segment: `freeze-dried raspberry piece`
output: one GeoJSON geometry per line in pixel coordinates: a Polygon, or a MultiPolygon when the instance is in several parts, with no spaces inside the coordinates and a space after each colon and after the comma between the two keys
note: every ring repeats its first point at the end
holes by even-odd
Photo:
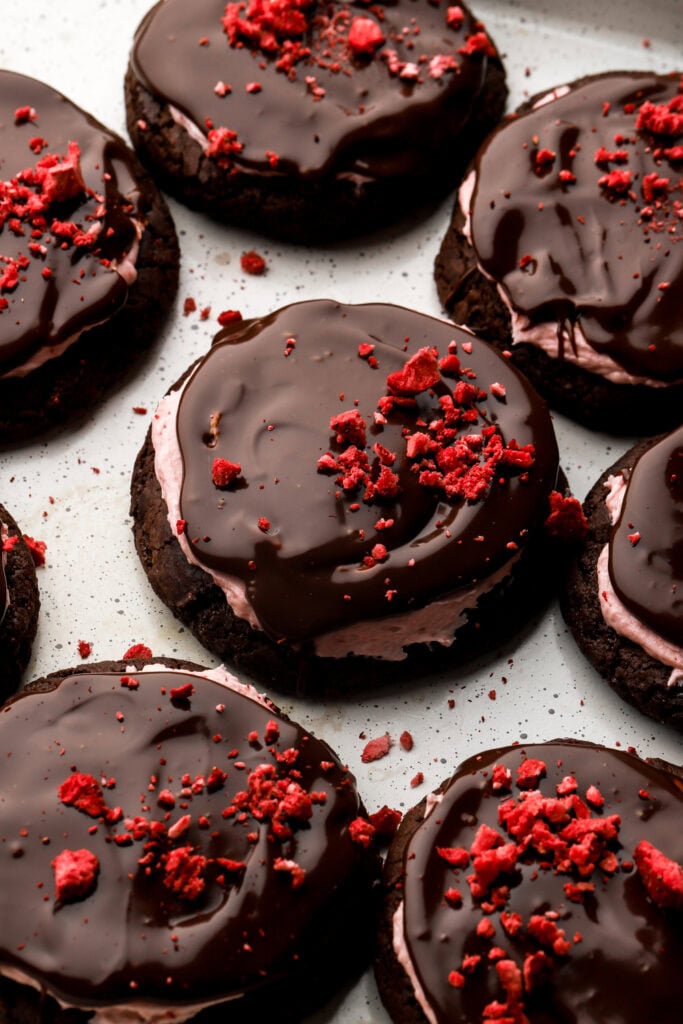
{"type": "Polygon", "coordinates": [[[292,888],[295,889],[300,887],[304,883],[306,875],[306,871],[293,860],[277,857],[273,863],[273,870],[280,872],[285,872],[290,875],[292,888]]]}
{"type": "Polygon", "coordinates": [[[384,841],[388,841],[392,839],[395,834],[402,819],[402,815],[401,811],[389,808],[386,804],[376,812],[370,815],[369,820],[375,831],[376,837],[384,841]]]}
{"type": "Polygon", "coordinates": [[[204,891],[205,885],[204,871],[207,863],[206,858],[202,855],[193,853],[193,848],[189,846],[182,846],[171,850],[164,858],[164,871],[163,884],[170,890],[186,900],[194,900],[204,891]]]}
{"type": "Polygon", "coordinates": [[[349,48],[355,55],[370,56],[386,41],[379,25],[373,19],[366,17],[354,17],[349,28],[347,40],[349,48]]]}
{"type": "Polygon", "coordinates": [[[650,101],[646,101],[639,106],[636,122],[636,128],[640,130],[644,129],[654,133],[674,136],[683,133],[683,94],[679,94],[665,103],[654,104],[650,101]]]}
{"type": "Polygon", "coordinates": [[[147,646],[141,643],[131,645],[123,656],[123,660],[132,659],[151,659],[153,655],[151,649],[147,646]]]}
{"type": "Polygon", "coordinates": [[[390,395],[415,395],[432,387],[439,382],[440,377],[436,349],[425,347],[419,350],[405,363],[403,368],[388,375],[387,380],[387,387],[390,395]]]}
{"type": "Polygon", "coordinates": [[[602,176],[597,183],[604,189],[606,193],[618,196],[627,193],[631,186],[633,178],[631,171],[614,170],[602,176]]]}
{"type": "Polygon", "coordinates": [[[172,700],[184,699],[188,699],[194,694],[194,685],[189,682],[170,689],[170,696],[172,700]]]}
{"type": "MultiPolygon", "coordinates": [[[[414,741],[412,736],[410,732],[406,730],[407,731],[402,732],[399,738],[399,742],[401,747],[406,751],[411,751],[414,745],[414,741]]],[[[373,557],[374,555],[374,547],[373,549],[373,557]]]]}
{"type": "Polygon", "coordinates": [[[578,541],[584,538],[588,531],[588,523],[581,504],[574,496],[563,496],[559,491],[552,491],[549,496],[549,505],[550,511],[544,523],[545,529],[549,536],[568,541],[578,541]]]}
{"type": "Polygon", "coordinates": [[[47,548],[47,544],[43,541],[37,540],[27,535],[23,535],[23,539],[29,549],[34,563],[37,567],[45,564],[45,552],[47,548]]]}
{"type": "Polygon", "coordinates": [[[81,658],[85,659],[89,657],[92,652],[92,644],[89,642],[83,640],[79,640],[77,645],[79,654],[81,658]]]}
{"type": "Polygon", "coordinates": [[[371,822],[365,819],[358,817],[349,824],[349,834],[352,841],[357,844],[367,849],[375,836],[375,829],[371,822]]]}
{"type": "Polygon", "coordinates": [[[237,479],[241,473],[241,465],[222,458],[215,458],[213,461],[211,474],[214,485],[218,488],[223,488],[227,487],[237,479]]]}
{"type": "Polygon", "coordinates": [[[367,742],[361,755],[361,761],[364,763],[369,763],[377,760],[387,755],[392,743],[390,735],[386,732],[384,735],[367,742]]]}
{"type": "Polygon", "coordinates": [[[76,772],[70,775],[60,786],[58,790],[59,799],[67,806],[72,806],[92,817],[101,817],[107,809],[100,784],[93,776],[85,773],[76,772]]]}
{"type": "Polygon", "coordinates": [[[264,274],[266,270],[266,262],[263,256],[255,251],[250,251],[242,254],[240,261],[242,270],[246,273],[257,276],[264,274]]]}
{"type": "Polygon", "coordinates": [[[661,907],[673,908],[678,910],[683,909],[683,868],[647,841],[643,840],[637,846],[634,852],[634,858],[637,869],[650,898],[661,907]]]}
{"type": "Polygon", "coordinates": [[[352,409],[338,414],[330,418],[330,429],[336,432],[336,440],[338,444],[348,444],[363,448],[366,444],[366,423],[358,410],[352,409]]]}
{"type": "Polygon", "coordinates": [[[536,787],[541,778],[545,776],[547,769],[545,763],[541,760],[526,758],[517,769],[516,776],[516,785],[521,789],[532,789],[536,787]]]}
{"type": "Polygon", "coordinates": [[[96,855],[86,849],[71,850],[65,849],[58,854],[51,862],[55,883],[55,899],[62,903],[85,899],[95,889],[99,867],[99,861],[96,855]]]}
{"type": "Polygon", "coordinates": [[[485,31],[479,31],[468,37],[464,45],[457,52],[469,56],[476,54],[481,54],[485,56],[492,57],[496,57],[496,50],[485,31]]]}
{"type": "Polygon", "coordinates": [[[468,850],[463,847],[436,847],[437,854],[451,866],[457,869],[466,867],[469,863],[470,857],[468,850]]]}
{"type": "Polygon", "coordinates": [[[229,167],[232,162],[231,158],[242,151],[243,145],[237,138],[237,133],[225,127],[210,129],[207,136],[208,142],[204,151],[205,155],[216,160],[222,167],[229,167]]]}
{"type": "Polygon", "coordinates": [[[80,166],[80,147],[75,141],[69,141],[67,151],[67,156],[60,159],[51,166],[41,167],[43,160],[39,162],[36,168],[36,177],[41,183],[43,196],[47,205],[64,202],[79,195],[85,191],[85,185],[80,166]]]}

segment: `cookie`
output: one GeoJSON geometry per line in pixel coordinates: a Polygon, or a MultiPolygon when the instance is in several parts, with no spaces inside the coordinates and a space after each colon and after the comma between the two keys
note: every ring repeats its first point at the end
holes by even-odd
{"type": "Polygon", "coordinates": [[[680,1019],[683,885],[683,773],[669,764],[645,762],[630,754],[583,742],[563,740],[537,745],[489,750],[464,762],[439,790],[408,812],[390,848],[385,868],[376,970],[380,992],[393,1021],[402,1024],[460,1024],[501,1020],[517,1024],[544,1024],[570,1020],[576,1024],[638,1024],[645,1020],[674,1024],[680,1019]]]}
{"type": "Polygon", "coordinates": [[[266,317],[228,324],[216,337],[210,352],[175,385],[158,410],[134,471],[131,508],[137,550],[154,590],[209,650],[275,687],[318,690],[428,670],[443,654],[451,661],[494,646],[534,610],[534,598],[552,574],[537,572],[540,552],[547,559],[544,519],[563,502],[558,491],[558,452],[547,408],[523,378],[487,344],[445,322],[392,305],[344,306],[327,299],[290,306],[266,317]]]}
{"type": "Polygon", "coordinates": [[[673,433],[638,443],[609,468],[592,487],[584,506],[590,530],[570,569],[562,596],[562,612],[581,650],[620,696],[653,718],[683,732],[683,618],[678,594],[682,573],[679,553],[683,470],[683,427],[673,433]]]}
{"type": "Polygon", "coordinates": [[[36,633],[40,601],[33,557],[16,523],[7,510],[0,504],[0,701],[15,690],[28,663],[34,638],[36,633]]]}
{"type": "Polygon", "coordinates": [[[359,1],[349,3],[288,0],[225,4],[224,0],[195,0],[190,11],[184,0],[164,0],[151,9],[136,33],[125,84],[128,127],[134,146],[164,189],[185,203],[214,217],[292,241],[330,244],[340,238],[395,221],[453,188],[478,144],[501,117],[506,97],[505,76],[498,52],[475,16],[465,6],[448,8],[407,0],[376,8],[359,1]]]}
{"type": "Polygon", "coordinates": [[[0,720],[2,788],[2,833],[6,840],[1,887],[0,998],[4,1021],[101,1021],[127,1015],[156,1020],[187,1019],[248,1021],[265,1020],[277,1005],[277,1018],[293,1022],[333,991],[367,958],[377,863],[370,826],[350,774],[329,747],[280,714],[268,700],[220,669],[208,671],[182,661],[131,661],[79,666],[41,679],[4,707],[0,720]]]}
{"type": "Polygon", "coordinates": [[[123,141],[48,85],[4,70],[0,74],[0,141],[3,157],[0,208],[0,443],[23,441],[94,406],[153,343],[176,293],[179,253],[173,224],[165,202],[153,182],[123,141]]]}
{"type": "Polygon", "coordinates": [[[481,149],[463,187],[435,266],[439,297],[455,321],[467,323],[506,352],[556,408],[589,427],[633,434],[653,434],[678,424],[683,388],[683,318],[676,297],[683,284],[683,246],[675,244],[681,232],[680,206],[683,195],[683,95],[680,76],[617,72],[588,77],[534,98],[491,135],[481,149]]]}

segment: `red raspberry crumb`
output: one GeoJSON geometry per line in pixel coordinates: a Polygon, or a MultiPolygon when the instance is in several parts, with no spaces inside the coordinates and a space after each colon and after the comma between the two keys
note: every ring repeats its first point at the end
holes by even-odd
{"type": "Polygon", "coordinates": [[[123,656],[123,660],[140,658],[138,659],[149,659],[153,656],[150,648],[142,643],[137,643],[128,648],[123,656]]]}
{"type": "Polygon", "coordinates": [[[242,254],[240,261],[242,269],[245,273],[258,276],[264,274],[266,267],[266,261],[260,254],[255,251],[249,251],[242,254]]]}
{"type": "Polygon", "coordinates": [[[452,906],[457,907],[461,905],[463,901],[462,893],[457,888],[450,888],[445,891],[444,896],[447,903],[452,906]]]}
{"type": "Polygon", "coordinates": [[[578,541],[584,538],[588,531],[588,522],[583,511],[581,504],[574,496],[563,496],[559,491],[552,491],[549,496],[549,506],[550,510],[544,524],[547,533],[551,536],[567,541],[578,541]]]}
{"type": "Polygon", "coordinates": [[[146,415],[148,411],[146,407],[142,406],[133,406],[132,409],[133,412],[138,415],[146,415]]]}
{"type": "Polygon", "coordinates": [[[361,761],[364,763],[370,763],[382,758],[388,754],[392,743],[390,735],[386,732],[383,736],[370,740],[365,746],[361,755],[361,761]]]}
{"type": "Polygon", "coordinates": [[[205,881],[203,874],[207,862],[204,856],[192,853],[192,846],[182,846],[172,850],[164,857],[164,872],[163,883],[170,890],[186,900],[194,900],[202,893],[205,887],[205,881]]]}
{"type": "Polygon", "coordinates": [[[177,687],[172,688],[169,690],[171,699],[188,699],[194,694],[194,685],[188,682],[177,687]]]}
{"type": "Polygon", "coordinates": [[[23,539],[30,551],[35,566],[41,566],[45,564],[45,553],[47,546],[45,542],[38,540],[36,540],[27,535],[23,535],[23,539]]]}
{"type": "Polygon", "coordinates": [[[303,883],[305,879],[306,871],[302,868],[294,861],[279,857],[274,860],[273,865],[274,870],[280,872],[286,872],[290,874],[292,888],[299,888],[303,883]]]}
{"type": "Polygon", "coordinates": [[[86,814],[92,817],[98,817],[105,813],[106,805],[100,784],[92,775],[77,772],[70,775],[60,786],[58,790],[58,795],[61,802],[68,806],[72,806],[86,814]]]}
{"type": "Polygon", "coordinates": [[[345,443],[362,448],[366,445],[366,423],[358,410],[352,409],[338,414],[330,418],[330,430],[336,431],[336,440],[339,445],[345,443]]]}
{"type": "Polygon", "coordinates": [[[229,323],[242,320],[242,316],[241,312],[234,310],[225,310],[220,313],[217,318],[217,322],[222,326],[225,326],[229,323]]]}
{"type": "Polygon", "coordinates": [[[390,394],[397,395],[415,395],[432,387],[439,382],[440,377],[436,349],[425,347],[419,350],[405,363],[403,368],[388,375],[387,380],[387,387],[390,394]]]}
{"type": "Polygon", "coordinates": [[[424,774],[420,771],[411,779],[410,784],[411,788],[415,788],[420,785],[424,782],[424,774]]]}
{"type": "Polygon", "coordinates": [[[446,13],[446,22],[449,27],[457,31],[462,27],[465,15],[461,7],[459,6],[452,6],[447,8],[446,13]]]}
{"type": "Polygon", "coordinates": [[[120,676],[120,685],[125,688],[132,690],[135,690],[139,688],[139,682],[136,678],[129,676],[120,676]]]}
{"type": "Polygon", "coordinates": [[[197,305],[195,299],[191,297],[187,297],[184,301],[183,308],[183,315],[186,316],[193,312],[197,310],[197,305]]]}
{"type": "Polygon", "coordinates": [[[469,864],[470,856],[469,852],[463,847],[436,847],[437,855],[443,859],[448,864],[456,869],[464,868],[469,864]]]}
{"type": "Polygon", "coordinates": [[[91,643],[83,640],[78,640],[78,651],[81,658],[85,659],[89,657],[92,651],[92,647],[91,643]]]}
{"type": "Polygon", "coordinates": [[[266,533],[270,530],[271,524],[269,520],[265,517],[259,517],[257,524],[260,531],[266,533]]]}
{"type": "Polygon", "coordinates": [[[358,817],[349,824],[349,834],[352,841],[357,844],[365,848],[368,848],[375,835],[375,829],[371,822],[365,819],[358,817]]]}
{"type": "Polygon", "coordinates": [[[354,54],[370,56],[386,41],[379,25],[369,17],[355,17],[351,23],[347,39],[349,47],[354,54]]]}
{"type": "Polygon", "coordinates": [[[516,785],[521,789],[532,789],[536,787],[541,777],[545,776],[547,769],[544,761],[527,758],[520,765],[517,769],[516,785]]]}
{"type": "Polygon", "coordinates": [[[400,745],[405,751],[409,751],[413,749],[414,741],[412,736],[410,732],[405,731],[401,733],[399,740],[400,745]]]}
{"type": "Polygon", "coordinates": [[[176,522],[176,532],[178,536],[182,535],[186,532],[187,522],[185,519],[178,519],[176,522]]]}
{"type": "Polygon", "coordinates": [[[449,985],[455,988],[460,988],[464,987],[465,983],[465,978],[463,974],[459,971],[451,970],[448,975],[448,981],[449,985]]]}
{"type": "Polygon", "coordinates": [[[20,125],[37,120],[37,113],[35,109],[29,106],[23,106],[16,109],[14,115],[16,125],[20,125]]]}
{"type": "Polygon", "coordinates": [[[215,458],[212,465],[212,481],[217,488],[222,488],[227,487],[241,474],[241,464],[231,462],[223,458],[215,458]]]}
{"type": "Polygon", "coordinates": [[[637,846],[634,852],[634,858],[637,869],[650,898],[659,906],[678,910],[683,909],[683,868],[647,841],[643,840],[637,846]]]}
{"type": "Polygon", "coordinates": [[[378,839],[388,842],[392,839],[396,832],[402,817],[402,813],[398,810],[390,809],[386,804],[376,812],[370,815],[369,818],[371,824],[375,830],[375,834],[378,839]]]}
{"type": "Polygon", "coordinates": [[[99,870],[99,861],[96,855],[86,849],[72,850],[64,849],[51,862],[55,880],[55,899],[62,903],[84,899],[94,890],[99,870]]]}

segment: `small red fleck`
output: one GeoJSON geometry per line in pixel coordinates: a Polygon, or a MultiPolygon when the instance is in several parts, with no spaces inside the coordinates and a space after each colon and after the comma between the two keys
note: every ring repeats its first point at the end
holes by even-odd
{"type": "Polygon", "coordinates": [[[373,19],[366,17],[356,17],[352,20],[349,30],[347,40],[350,50],[357,55],[372,55],[386,41],[379,25],[373,19]]]}
{"type": "Polygon", "coordinates": [[[194,694],[194,685],[188,682],[177,687],[170,688],[170,695],[171,699],[188,699],[194,694]]]}
{"type": "Polygon", "coordinates": [[[243,253],[240,259],[240,263],[243,271],[248,274],[257,276],[263,274],[266,270],[266,262],[263,256],[253,250],[243,253]]]}
{"type": "Polygon", "coordinates": [[[225,326],[229,323],[242,320],[242,316],[241,312],[234,310],[225,310],[220,313],[217,318],[217,322],[222,326],[225,326]]]}
{"type": "Polygon", "coordinates": [[[138,415],[143,415],[147,414],[147,408],[143,406],[135,406],[131,408],[133,412],[138,415]]]}
{"type": "Polygon", "coordinates": [[[414,743],[413,737],[409,731],[405,731],[401,733],[399,740],[400,746],[406,751],[410,751],[413,749],[414,743]]]}
{"type": "Polygon", "coordinates": [[[368,848],[375,835],[375,830],[372,824],[364,818],[358,817],[349,823],[349,834],[352,841],[361,846],[368,848]]]}
{"type": "Polygon", "coordinates": [[[364,763],[370,763],[382,758],[388,754],[392,743],[390,735],[386,732],[384,735],[369,741],[365,746],[361,755],[361,761],[364,763]]]}
{"type": "Polygon", "coordinates": [[[14,115],[16,126],[30,122],[34,122],[37,118],[37,113],[35,109],[29,106],[23,106],[16,109],[14,115]]]}
{"type": "Polygon", "coordinates": [[[247,93],[252,94],[258,93],[262,91],[262,85],[258,82],[254,81],[246,84],[245,88],[247,93]]]}
{"type": "Polygon", "coordinates": [[[182,535],[186,532],[187,522],[185,519],[178,519],[176,522],[176,532],[178,536],[182,535]]]}
{"type": "Polygon", "coordinates": [[[637,531],[627,535],[630,544],[634,547],[638,544],[641,539],[641,534],[637,531]]]}
{"type": "Polygon", "coordinates": [[[31,554],[33,561],[36,566],[41,566],[45,564],[45,553],[47,546],[45,542],[38,540],[36,540],[25,534],[23,538],[31,554]]]}
{"type": "Polygon", "coordinates": [[[234,463],[222,458],[215,458],[212,465],[212,480],[214,485],[218,488],[224,488],[229,486],[241,473],[241,465],[238,463],[234,463]]]}
{"type": "Polygon", "coordinates": [[[546,531],[550,536],[567,541],[577,541],[583,539],[588,531],[588,523],[580,503],[574,496],[563,496],[559,491],[553,491],[549,496],[549,503],[550,511],[544,523],[546,531]]]}
{"type": "Polygon", "coordinates": [[[424,782],[424,774],[420,771],[411,779],[410,784],[411,788],[415,788],[420,785],[424,782]]]}
{"type": "Polygon", "coordinates": [[[55,894],[56,900],[62,903],[85,899],[94,890],[99,870],[99,861],[96,855],[86,849],[72,850],[65,849],[51,861],[55,882],[55,894]]]}
{"type": "Polygon", "coordinates": [[[139,688],[139,682],[136,678],[129,676],[125,675],[120,677],[120,685],[123,687],[131,690],[135,690],[139,688]]]}
{"type": "Polygon", "coordinates": [[[91,643],[83,640],[78,640],[78,650],[80,657],[84,659],[89,657],[92,651],[92,647],[91,643]]]}
{"type": "Polygon", "coordinates": [[[269,520],[265,517],[260,517],[257,522],[258,528],[261,532],[267,533],[271,529],[271,524],[269,520]]]}
{"type": "Polygon", "coordinates": [[[390,841],[396,833],[402,817],[402,813],[398,810],[392,809],[385,805],[369,817],[370,822],[374,829],[376,837],[384,841],[390,841]]]}
{"type": "Polygon", "coordinates": [[[643,840],[636,847],[634,854],[635,863],[640,876],[650,897],[658,906],[671,908],[679,910],[683,907],[683,868],[676,862],[666,857],[663,853],[648,842],[643,840]]]}
{"type": "Polygon", "coordinates": [[[187,297],[184,301],[183,308],[183,315],[186,316],[193,312],[197,310],[197,305],[195,299],[191,297],[187,297]]]}

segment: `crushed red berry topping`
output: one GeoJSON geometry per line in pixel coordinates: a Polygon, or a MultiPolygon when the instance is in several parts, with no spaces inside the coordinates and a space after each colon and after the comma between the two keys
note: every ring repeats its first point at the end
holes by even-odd
{"type": "Polygon", "coordinates": [[[683,867],[670,859],[663,853],[646,840],[642,840],[637,846],[634,852],[634,859],[639,874],[651,899],[660,907],[683,910],[683,867]]]}
{"type": "Polygon", "coordinates": [[[372,56],[376,50],[384,44],[386,40],[378,23],[369,17],[356,17],[352,20],[349,30],[347,39],[349,48],[354,55],[361,56],[372,56]]]}
{"type": "Polygon", "coordinates": [[[544,523],[547,535],[567,541],[578,541],[584,538],[588,531],[588,523],[581,504],[574,496],[563,496],[559,491],[552,491],[548,497],[550,511],[544,523]]]}
{"type": "Polygon", "coordinates": [[[386,756],[389,752],[392,742],[389,734],[385,733],[384,735],[367,742],[361,755],[361,761],[364,763],[370,763],[386,756]]]}
{"type": "Polygon", "coordinates": [[[96,855],[86,849],[71,850],[65,849],[58,854],[51,862],[54,874],[55,888],[55,900],[61,903],[73,902],[87,898],[95,890],[99,868],[99,861],[96,855]]]}
{"type": "Polygon", "coordinates": [[[220,313],[217,318],[218,323],[222,326],[225,326],[229,323],[243,320],[242,319],[242,315],[240,311],[232,310],[225,310],[220,313]]]}
{"type": "Polygon", "coordinates": [[[394,809],[390,809],[386,804],[376,812],[369,816],[370,823],[375,831],[375,836],[379,841],[387,842],[391,840],[395,834],[400,824],[402,817],[401,811],[394,809]]]}
{"type": "Polygon", "coordinates": [[[266,262],[263,256],[253,250],[243,253],[240,259],[241,268],[245,273],[256,276],[264,274],[266,270],[266,262]]]}
{"type": "Polygon", "coordinates": [[[92,644],[89,642],[83,640],[79,640],[77,645],[79,654],[81,658],[86,659],[91,655],[92,651],[92,644]]]}
{"type": "Polygon", "coordinates": [[[349,834],[353,842],[365,848],[369,847],[375,836],[375,829],[369,820],[358,817],[351,822],[349,826],[349,834]]]}
{"type": "Polygon", "coordinates": [[[128,648],[123,656],[123,660],[132,659],[151,659],[153,655],[151,649],[147,646],[141,643],[137,643],[128,648]]]}
{"type": "Polygon", "coordinates": [[[230,486],[241,474],[241,465],[222,458],[215,458],[212,464],[212,481],[217,488],[225,488],[230,486]]]}
{"type": "Polygon", "coordinates": [[[45,564],[45,553],[47,549],[47,545],[44,541],[36,540],[28,535],[24,535],[23,539],[30,551],[34,564],[38,567],[45,564]]]}

